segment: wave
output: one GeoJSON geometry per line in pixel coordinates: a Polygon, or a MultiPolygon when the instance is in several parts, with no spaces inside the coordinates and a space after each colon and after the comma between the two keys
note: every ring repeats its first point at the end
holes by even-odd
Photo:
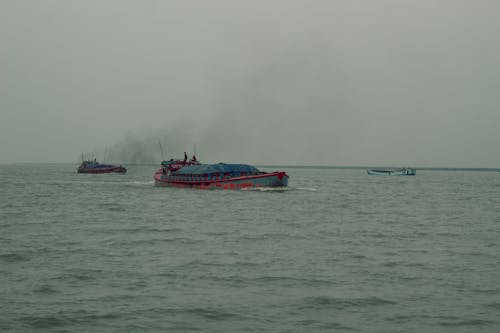
{"type": "Polygon", "coordinates": [[[9,263],[24,262],[32,260],[28,256],[16,253],[6,253],[4,254],[0,254],[0,261],[6,262],[9,263]]]}
{"type": "MultiPolygon", "coordinates": [[[[163,233],[170,234],[178,232],[182,232],[183,228],[171,227],[166,226],[165,228],[147,227],[119,227],[107,228],[105,229],[109,232],[128,233],[140,233],[144,234],[155,233],[163,233]]],[[[206,234],[216,235],[218,235],[214,233],[208,233],[206,234]]],[[[167,239],[167,241],[176,240],[174,239],[167,239]]],[[[228,233],[223,233],[226,234],[228,233]]]]}
{"type": "Polygon", "coordinates": [[[353,298],[339,298],[324,296],[315,296],[313,297],[306,297],[304,300],[303,308],[326,308],[340,310],[351,308],[368,307],[390,305],[394,305],[398,303],[388,300],[373,296],[369,297],[353,298]]]}
{"type": "Polygon", "coordinates": [[[449,327],[472,326],[487,326],[499,324],[497,322],[489,320],[481,319],[474,319],[455,316],[431,315],[417,315],[396,315],[390,318],[387,318],[388,321],[400,324],[401,323],[405,323],[416,320],[416,319],[424,321],[430,324],[434,323],[440,326],[449,327]]]}
{"type": "Polygon", "coordinates": [[[28,317],[24,317],[20,318],[20,321],[34,328],[46,328],[44,329],[59,327],[64,326],[67,324],[65,319],[59,317],[51,316],[42,316],[44,317],[36,316],[26,316],[28,317]]]}
{"type": "Polygon", "coordinates": [[[182,237],[177,237],[173,238],[149,238],[143,239],[127,240],[121,239],[109,241],[108,244],[114,247],[119,248],[125,247],[126,248],[148,245],[157,245],[169,243],[178,243],[183,245],[190,244],[199,244],[205,241],[200,240],[182,237]]]}
{"type": "Polygon", "coordinates": [[[303,278],[283,276],[262,276],[264,277],[259,277],[248,279],[249,283],[266,284],[264,285],[286,286],[290,287],[297,286],[301,287],[306,286],[316,287],[321,286],[331,286],[336,284],[336,282],[328,279],[312,278],[303,278]]]}
{"type": "Polygon", "coordinates": [[[54,277],[54,280],[63,281],[90,281],[97,280],[105,271],[98,269],[73,269],[70,271],[64,272],[54,277]]]}
{"type": "Polygon", "coordinates": [[[125,206],[119,203],[103,203],[96,205],[100,208],[101,208],[106,211],[117,212],[122,212],[126,211],[126,210],[125,206]]]}
{"type": "Polygon", "coordinates": [[[449,321],[444,321],[439,323],[440,326],[452,327],[469,326],[487,326],[491,325],[496,324],[496,322],[488,320],[478,319],[472,319],[456,318],[455,320],[449,321]]]}
{"type": "Polygon", "coordinates": [[[295,323],[299,326],[303,326],[311,328],[332,331],[340,330],[341,331],[358,331],[358,329],[352,327],[346,326],[340,323],[334,322],[326,322],[316,320],[308,319],[306,320],[300,320],[295,323]]]}
{"type": "Polygon", "coordinates": [[[196,308],[179,309],[179,312],[190,314],[208,319],[215,320],[222,320],[230,318],[234,318],[241,317],[241,316],[235,313],[209,307],[205,308],[201,307],[194,307],[196,308]]]}
{"type": "Polygon", "coordinates": [[[33,292],[43,294],[53,294],[57,293],[57,290],[54,289],[48,285],[42,285],[33,289],[33,292]]]}
{"type": "Polygon", "coordinates": [[[500,310],[500,302],[495,302],[493,303],[489,303],[485,305],[484,306],[491,309],[500,310]]]}

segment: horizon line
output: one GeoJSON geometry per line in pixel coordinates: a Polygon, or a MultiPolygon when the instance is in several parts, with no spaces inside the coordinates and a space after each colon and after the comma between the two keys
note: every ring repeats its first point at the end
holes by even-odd
{"type": "MultiPolygon", "coordinates": [[[[273,168],[277,167],[284,168],[301,168],[324,169],[361,169],[384,168],[394,168],[394,166],[366,165],[314,165],[292,164],[260,164],[256,163],[255,165],[264,168],[273,168]]],[[[421,170],[446,171],[496,171],[500,172],[500,168],[488,167],[458,167],[460,166],[452,167],[411,166],[414,168],[421,170]]],[[[57,164],[79,164],[72,162],[12,162],[8,163],[0,162],[0,165],[8,165],[31,164],[42,164],[46,165],[57,164]]],[[[155,166],[159,165],[158,163],[146,162],[144,163],[121,163],[122,165],[149,166],[155,166]]],[[[217,164],[215,163],[206,163],[209,164],[217,164]]],[[[242,164],[248,164],[247,162],[242,164]]],[[[400,166],[396,168],[401,168],[400,166]]]]}

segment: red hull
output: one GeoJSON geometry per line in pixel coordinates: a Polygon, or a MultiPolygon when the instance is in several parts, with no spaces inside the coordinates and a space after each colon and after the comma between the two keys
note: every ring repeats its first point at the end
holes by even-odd
{"type": "Polygon", "coordinates": [[[189,188],[206,189],[222,189],[231,190],[247,188],[264,187],[284,187],[288,185],[288,180],[289,176],[285,172],[281,171],[249,176],[243,176],[220,180],[177,180],[169,179],[169,177],[163,173],[163,169],[158,169],[154,175],[155,185],[165,187],[189,188]]]}

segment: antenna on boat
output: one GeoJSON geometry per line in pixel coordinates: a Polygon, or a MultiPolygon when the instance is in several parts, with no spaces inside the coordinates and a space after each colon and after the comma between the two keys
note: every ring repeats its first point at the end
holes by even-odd
{"type": "Polygon", "coordinates": [[[164,155],[164,154],[161,143],[159,140],[159,144],[161,152],[162,161],[164,161],[165,160],[164,155]]]}
{"type": "Polygon", "coordinates": [[[108,149],[109,148],[105,147],[103,161],[103,163],[106,163],[108,159],[107,160],[108,154],[108,149]]]}

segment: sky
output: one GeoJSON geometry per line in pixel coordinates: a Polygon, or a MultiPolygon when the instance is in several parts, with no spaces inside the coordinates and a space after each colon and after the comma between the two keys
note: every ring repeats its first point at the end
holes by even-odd
{"type": "Polygon", "coordinates": [[[195,145],[198,158],[204,162],[247,163],[261,165],[403,166],[500,168],[500,1],[494,0],[209,0],[0,0],[0,163],[57,162],[78,163],[82,153],[94,154],[97,158],[120,163],[158,163],[161,159],[160,143],[166,157],[182,157],[185,150],[191,155],[195,145]]]}

